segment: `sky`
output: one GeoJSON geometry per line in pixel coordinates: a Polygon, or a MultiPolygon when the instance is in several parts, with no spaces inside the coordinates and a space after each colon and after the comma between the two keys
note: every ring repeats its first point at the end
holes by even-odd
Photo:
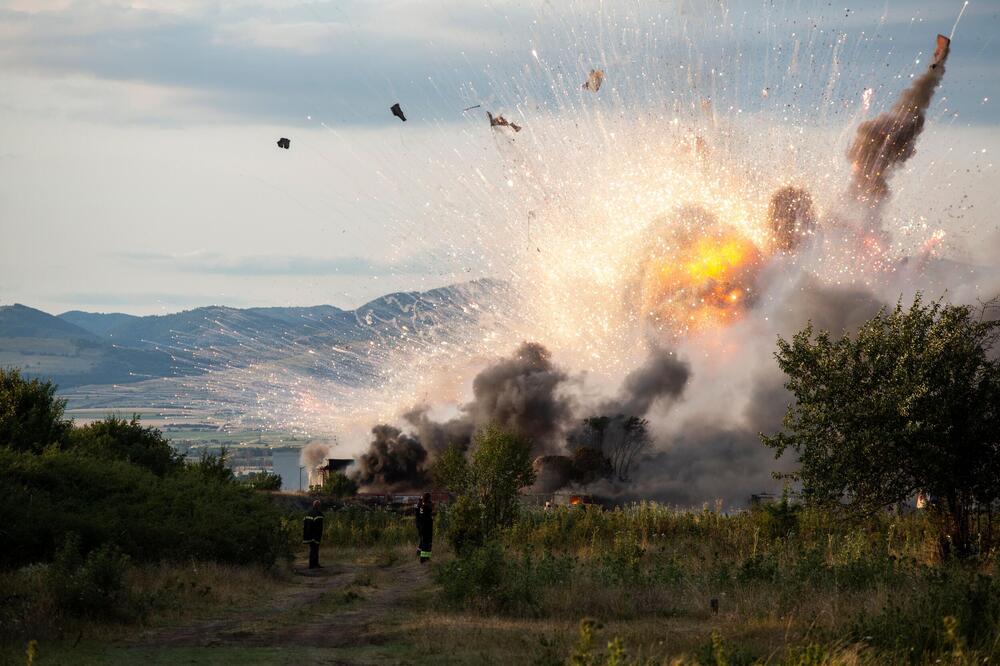
{"type": "MultiPolygon", "coordinates": [[[[11,0],[0,6],[0,304],[19,302],[54,313],[72,310],[160,313],[213,304],[237,306],[330,304],[350,308],[390,291],[429,288],[473,277],[498,276],[481,239],[463,237],[459,226],[435,227],[436,215],[504,215],[481,192],[453,193],[455,169],[477,173],[484,181],[499,177],[495,146],[480,112],[488,108],[524,116],[565,113],[561,72],[583,73],[595,61],[607,70],[618,108],[642,112],[683,92],[651,88],[646,77],[652,66],[671,70],[666,82],[684,81],[676,72],[718,61],[710,76],[718,104],[775,122],[840,123],[826,108],[797,105],[792,120],[783,109],[793,42],[808,34],[811,56],[830,46],[821,78],[810,76],[805,59],[796,83],[819,100],[825,90],[853,98],[866,87],[893,92],[925,64],[936,32],[950,33],[963,2],[922,0],[863,3],[788,0],[596,2],[408,1],[149,0],[11,0]],[[404,125],[387,111],[399,101],[410,118],[404,125]],[[293,139],[288,152],[274,145],[279,136],[293,139]]],[[[972,0],[957,28],[949,70],[930,119],[937,137],[962,136],[954,169],[967,168],[975,180],[968,193],[986,215],[999,182],[991,161],[1000,125],[1000,1],[972,0]]]]}

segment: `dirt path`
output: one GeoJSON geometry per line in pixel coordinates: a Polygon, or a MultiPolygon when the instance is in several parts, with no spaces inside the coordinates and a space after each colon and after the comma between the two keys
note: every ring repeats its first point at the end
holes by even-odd
{"type": "Polygon", "coordinates": [[[349,564],[335,565],[316,571],[299,568],[292,581],[267,607],[235,613],[224,618],[146,632],[136,640],[135,645],[174,647],[354,647],[384,643],[392,632],[390,617],[406,597],[429,584],[429,571],[417,562],[412,561],[385,568],[349,564]]]}

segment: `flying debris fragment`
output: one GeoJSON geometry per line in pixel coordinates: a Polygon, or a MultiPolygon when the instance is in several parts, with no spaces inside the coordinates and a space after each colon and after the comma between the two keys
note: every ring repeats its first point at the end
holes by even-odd
{"type": "Polygon", "coordinates": [[[463,109],[463,112],[467,112],[474,109],[479,108],[481,108],[481,104],[477,104],[463,109]]]}
{"type": "Polygon", "coordinates": [[[944,36],[938,33],[936,47],[930,67],[930,69],[934,69],[946,59],[950,50],[950,38],[944,36]]]}
{"type": "Polygon", "coordinates": [[[811,195],[803,188],[792,186],[785,186],[776,191],[769,202],[768,218],[771,234],[771,244],[777,249],[784,252],[792,252],[809,236],[815,232],[816,216],[811,195]]]}
{"type": "Polygon", "coordinates": [[[401,108],[398,102],[393,105],[389,108],[394,116],[399,118],[400,120],[404,122],[407,120],[401,108]]]}
{"type": "Polygon", "coordinates": [[[903,91],[890,110],[860,125],[847,154],[852,166],[853,184],[859,201],[878,206],[889,194],[888,179],[897,168],[915,154],[917,140],[924,128],[927,112],[934,94],[945,73],[945,65],[950,49],[950,39],[939,34],[933,60],[926,72],[917,77],[907,89],[903,91]]]}
{"type": "Polygon", "coordinates": [[[277,141],[277,145],[281,148],[286,149],[290,149],[290,139],[282,137],[277,141]]]}
{"type": "Polygon", "coordinates": [[[597,69],[592,69],[589,74],[587,81],[581,86],[585,89],[595,92],[599,91],[604,79],[604,71],[597,69]]]}
{"type": "Polygon", "coordinates": [[[521,127],[511,122],[510,122],[501,115],[494,116],[489,110],[487,113],[491,127],[502,126],[510,127],[513,131],[517,132],[521,131],[521,127]]]}

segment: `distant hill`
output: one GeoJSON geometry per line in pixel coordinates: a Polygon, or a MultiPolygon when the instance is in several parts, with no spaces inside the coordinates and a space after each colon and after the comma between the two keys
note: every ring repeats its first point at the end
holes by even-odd
{"type": "Polygon", "coordinates": [[[96,335],[75,324],[71,321],[56,317],[39,310],[20,304],[0,307],[0,333],[3,337],[57,339],[69,340],[86,339],[97,339],[96,335]]]}
{"type": "Polygon", "coordinates": [[[423,292],[399,292],[380,297],[352,311],[331,306],[238,308],[209,306],[166,315],[137,316],[120,313],[107,314],[72,311],[55,316],[21,305],[0,308],[0,365],[17,365],[29,375],[50,377],[63,387],[141,381],[146,379],[198,374],[221,368],[271,362],[309,374],[318,374],[349,384],[361,383],[372,376],[374,361],[367,352],[373,339],[388,347],[403,341],[409,344],[450,337],[464,323],[474,322],[494,296],[502,292],[505,284],[486,279],[423,292]],[[317,358],[314,353],[333,346],[345,351],[337,365],[317,358]]]}
{"type": "Polygon", "coordinates": [[[104,384],[129,383],[151,378],[175,375],[174,364],[170,356],[162,352],[122,348],[68,321],[20,304],[0,307],[0,367],[20,367],[28,375],[51,379],[62,387],[96,383],[104,384]]]}
{"type": "Polygon", "coordinates": [[[100,337],[106,337],[114,329],[140,317],[122,313],[114,313],[104,314],[79,311],[69,311],[58,315],[59,319],[69,322],[100,337]]]}

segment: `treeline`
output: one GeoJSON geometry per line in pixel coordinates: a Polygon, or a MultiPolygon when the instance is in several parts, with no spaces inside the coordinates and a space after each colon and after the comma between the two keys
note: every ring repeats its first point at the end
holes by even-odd
{"type": "Polygon", "coordinates": [[[289,534],[280,509],[246,485],[237,483],[221,457],[204,454],[199,464],[187,465],[157,429],[142,426],[136,418],[128,420],[112,416],[85,426],[76,426],[64,416],[64,402],[56,398],[52,383],[22,377],[17,370],[0,370],[0,542],[0,568],[11,568],[31,563],[50,562],[68,547],[78,549],[81,557],[108,548],[134,561],[188,560],[193,559],[230,563],[271,565],[288,550],[289,534]]]}

